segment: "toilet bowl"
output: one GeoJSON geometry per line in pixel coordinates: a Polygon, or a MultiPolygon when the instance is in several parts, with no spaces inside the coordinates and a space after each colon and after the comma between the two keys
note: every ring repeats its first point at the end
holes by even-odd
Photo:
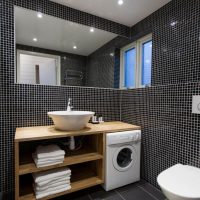
{"type": "Polygon", "coordinates": [[[189,166],[187,165],[177,164],[173,166],[160,173],[157,178],[157,181],[161,189],[168,200],[200,200],[200,169],[195,167],[189,166]]]}

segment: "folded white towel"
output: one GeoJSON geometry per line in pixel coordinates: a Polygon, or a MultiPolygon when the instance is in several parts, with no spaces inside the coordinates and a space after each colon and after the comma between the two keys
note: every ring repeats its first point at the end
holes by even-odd
{"type": "Polygon", "coordinates": [[[39,161],[35,160],[35,163],[40,165],[41,163],[41,165],[46,164],[50,163],[48,164],[56,163],[60,162],[63,163],[63,159],[59,159],[61,160],[49,161],[39,161]]]}
{"type": "Polygon", "coordinates": [[[60,150],[62,149],[57,145],[52,144],[52,145],[43,146],[39,146],[36,148],[36,152],[37,158],[43,158],[52,157],[65,155],[65,151],[64,150],[60,150]]]}
{"type": "Polygon", "coordinates": [[[56,183],[52,182],[50,185],[50,183],[43,186],[36,186],[38,185],[34,184],[35,189],[37,192],[41,192],[48,189],[54,189],[56,187],[68,184],[69,186],[70,184],[70,180],[63,180],[65,181],[54,182],[56,183]]]}
{"type": "Polygon", "coordinates": [[[48,191],[42,192],[36,192],[35,190],[36,199],[38,199],[51,195],[66,191],[72,188],[71,187],[70,185],[65,185],[64,187],[60,187],[58,190],[58,188],[53,190],[53,189],[48,191]]]}
{"type": "Polygon", "coordinates": [[[55,178],[59,176],[66,177],[66,176],[70,176],[71,174],[71,170],[68,168],[67,167],[63,168],[55,169],[43,172],[39,172],[35,173],[32,174],[35,184],[36,183],[47,180],[55,178]]]}
{"type": "Polygon", "coordinates": [[[62,162],[65,160],[63,159],[51,160],[47,161],[43,161],[35,159],[35,162],[38,164],[45,164],[58,162],[62,162]]]}
{"type": "Polygon", "coordinates": [[[53,188],[49,188],[45,190],[41,191],[37,191],[35,187],[34,189],[35,193],[38,194],[44,193],[52,191],[58,190],[62,188],[64,188],[69,186],[71,185],[66,183],[61,185],[60,185],[53,188]]]}
{"type": "Polygon", "coordinates": [[[35,186],[41,187],[45,186],[51,184],[49,185],[53,184],[58,183],[62,181],[69,181],[71,177],[69,176],[65,177],[61,176],[59,176],[53,179],[48,180],[39,182],[34,184],[37,185],[35,186]]]}
{"type": "Polygon", "coordinates": [[[63,161],[58,161],[60,162],[54,162],[42,164],[37,164],[35,163],[37,168],[40,168],[54,165],[63,163],[63,161]]]}
{"type": "Polygon", "coordinates": [[[65,156],[64,158],[64,155],[51,157],[41,158],[37,158],[37,154],[35,153],[33,153],[32,156],[34,160],[37,160],[37,162],[42,162],[51,161],[64,160],[65,156]]]}
{"type": "Polygon", "coordinates": [[[64,156],[62,156],[62,158],[57,159],[53,160],[49,160],[49,161],[45,159],[47,161],[43,161],[43,159],[37,159],[35,154],[32,154],[33,159],[35,163],[38,168],[41,167],[42,167],[58,164],[63,163],[64,160],[64,156]]]}

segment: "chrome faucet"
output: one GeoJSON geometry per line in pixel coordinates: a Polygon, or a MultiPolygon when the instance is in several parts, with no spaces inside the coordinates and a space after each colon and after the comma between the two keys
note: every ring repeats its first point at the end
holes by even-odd
{"type": "Polygon", "coordinates": [[[73,106],[71,104],[71,98],[68,99],[67,110],[68,112],[72,111],[73,106]]]}

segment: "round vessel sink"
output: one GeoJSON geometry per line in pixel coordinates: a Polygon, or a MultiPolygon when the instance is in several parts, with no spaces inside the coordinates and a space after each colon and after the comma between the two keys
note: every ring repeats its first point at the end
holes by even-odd
{"type": "Polygon", "coordinates": [[[61,130],[69,131],[74,130],[80,130],[84,128],[89,121],[91,117],[95,114],[94,112],[86,111],[55,111],[53,112],[49,112],[47,113],[50,118],[52,118],[53,121],[56,129],[61,130]]]}

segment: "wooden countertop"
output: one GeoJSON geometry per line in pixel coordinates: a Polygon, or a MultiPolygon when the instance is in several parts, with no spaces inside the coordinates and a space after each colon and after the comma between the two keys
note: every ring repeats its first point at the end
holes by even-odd
{"type": "Polygon", "coordinates": [[[100,133],[107,133],[124,131],[133,130],[141,130],[140,126],[133,125],[126,123],[116,121],[114,122],[105,122],[101,124],[94,124],[88,123],[86,128],[83,129],[78,131],[62,131],[56,130],[54,126],[46,126],[26,127],[18,128],[16,129],[15,140],[16,142],[25,141],[29,141],[47,139],[59,138],[71,136],[88,135],[100,133]]]}

